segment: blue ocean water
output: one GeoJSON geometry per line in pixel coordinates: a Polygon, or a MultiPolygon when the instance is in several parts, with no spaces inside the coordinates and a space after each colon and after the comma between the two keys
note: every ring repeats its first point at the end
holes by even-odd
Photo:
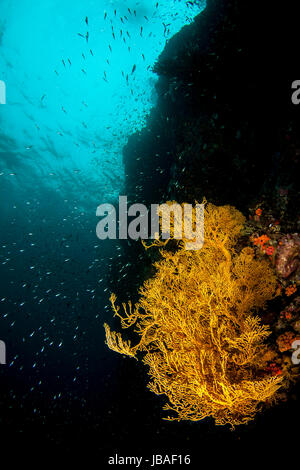
{"type": "Polygon", "coordinates": [[[111,370],[118,362],[104,346],[103,322],[111,315],[108,298],[110,293],[105,281],[109,265],[121,249],[117,242],[99,241],[96,236],[96,207],[105,202],[115,202],[122,191],[125,178],[121,152],[130,135],[145,126],[147,116],[156,102],[155,85],[157,78],[151,69],[168,40],[204,8],[204,2],[189,2],[177,0],[99,0],[0,0],[0,79],[6,83],[6,103],[0,106],[0,338],[6,343],[7,364],[0,366],[1,395],[0,400],[0,423],[22,432],[28,424],[40,424],[50,429],[51,425],[76,424],[78,419],[88,423],[92,420],[93,408],[88,402],[92,393],[92,403],[109,403],[108,385],[111,370]]]}
{"type": "Polygon", "coordinates": [[[123,182],[122,149],[129,134],[143,127],[149,111],[155,102],[154,86],[156,78],[151,69],[167,40],[199,12],[199,7],[189,8],[184,1],[160,1],[156,9],[156,1],[74,1],[2,0],[0,29],[1,35],[1,55],[0,62],[1,78],[7,85],[7,106],[1,108],[1,181],[8,179],[13,187],[17,185],[28,194],[38,179],[40,186],[54,190],[67,197],[75,197],[82,202],[87,193],[89,199],[116,196],[123,182]],[[89,190],[82,190],[85,184],[89,190]],[[14,178],[7,178],[13,173],[14,178]]]}

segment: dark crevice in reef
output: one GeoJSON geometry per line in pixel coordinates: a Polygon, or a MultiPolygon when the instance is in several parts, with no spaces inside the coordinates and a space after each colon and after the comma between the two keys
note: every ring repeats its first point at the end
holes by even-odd
{"type": "MultiPolygon", "coordinates": [[[[151,113],[145,128],[130,137],[124,149],[124,159],[126,178],[124,190],[129,203],[139,202],[147,205],[172,199],[191,203],[204,197],[216,204],[232,204],[247,215],[248,208],[262,197],[272,205],[280,188],[288,189],[290,202],[287,210],[292,219],[297,193],[297,173],[299,169],[300,138],[299,123],[300,109],[291,102],[291,83],[298,78],[297,47],[298,16],[295,10],[295,2],[288,1],[278,4],[269,1],[257,2],[246,0],[208,0],[206,8],[191,25],[186,26],[168,42],[154,68],[159,77],[156,87],[159,101],[151,113]]],[[[127,276],[120,281],[119,266],[115,263],[112,277],[115,290],[127,298],[148,273],[147,262],[141,262],[147,257],[138,241],[125,246],[125,263],[129,263],[127,276]]]]}

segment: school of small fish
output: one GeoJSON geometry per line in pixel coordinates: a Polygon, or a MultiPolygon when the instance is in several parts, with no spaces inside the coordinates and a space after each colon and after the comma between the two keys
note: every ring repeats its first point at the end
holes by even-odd
{"type": "MultiPolygon", "coordinates": [[[[86,338],[94,327],[101,331],[104,315],[110,310],[109,295],[106,278],[111,263],[122,254],[117,241],[112,245],[100,243],[95,234],[96,221],[95,212],[97,205],[117,198],[125,178],[122,160],[122,149],[130,134],[143,128],[155,100],[154,86],[156,78],[152,71],[154,57],[158,57],[166,42],[183,24],[190,23],[199,11],[199,2],[171,1],[162,0],[147,3],[147,8],[142,1],[119,2],[107,1],[107,7],[96,15],[84,14],[72,33],[66,32],[66,43],[72,42],[77,45],[69,53],[63,45],[64,38],[60,38],[60,49],[65,53],[55,59],[49,50],[49,64],[55,64],[52,70],[37,72],[36,87],[40,92],[38,97],[21,85],[24,77],[19,76],[8,47],[0,60],[7,71],[6,81],[14,80],[19,89],[8,96],[8,104],[0,109],[0,173],[0,202],[1,224],[0,259],[0,339],[5,336],[7,343],[7,367],[26,382],[22,396],[13,388],[6,390],[11,402],[29,399],[35,392],[39,397],[47,388],[47,378],[50,374],[54,383],[51,408],[55,410],[56,402],[74,394],[63,378],[65,370],[69,372],[68,380],[73,384],[86,381],[86,338]],[[85,92],[74,104],[71,91],[76,85],[85,92]],[[48,72],[51,85],[42,90],[42,74],[48,72]],[[27,123],[20,129],[19,121],[27,123]],[[161,9],[171,3],[172,7],[161,9]]],[[[32,413],[43,421],[46,412],[33,400],[32,413]]],[[[5,41],[5,27],[0,22],[0,49],[5,41]]],[[[119,278],[126,278],[128,263],[119,270],[119,278]]]]}

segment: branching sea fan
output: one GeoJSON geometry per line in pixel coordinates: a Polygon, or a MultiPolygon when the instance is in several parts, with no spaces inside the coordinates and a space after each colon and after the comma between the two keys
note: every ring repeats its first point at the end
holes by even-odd
{"type": "Polygon", "coordinates": [[[281,384],[281,377],[267,375],[264,358],[267,348],[265,341],[271,332],[261,323],[258,313],[274,295],[276,279],[268,260],[255,259],[253,250],[249,247],[237,251],[237,245],[245,220],[243,215],[232,206],[217,207],[211,204],[205,204],[205,239],[203,248],[197,251],[186,250],[183,241],[179,242],[176,250],[161,249],[162,260],[155,263],[156,274],[140,288],[140,301],[134,306],[123,304],[123,314],[117,305],[115,295],[111,295],[113,310],[121,321],[122,328],[134,327],[140,338],[138,344],[132,346],[130,341],[124,341],[120,333],[115,333],[105,324],[107,345],[114,351],[141,359],[147,367],[150,378],[149,389],[159,395],[163,394],[169,399],[164,408],[170,412],[166,419],[197,421],[211,416],[217,424],[229,424],[233,426],[245,423],[253,419],[264,403],[273,401],[281,384]]]}

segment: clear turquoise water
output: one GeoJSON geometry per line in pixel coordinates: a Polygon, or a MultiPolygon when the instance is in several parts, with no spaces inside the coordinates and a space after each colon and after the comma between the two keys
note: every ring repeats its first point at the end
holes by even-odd
{"type": "Polygon", "coordinates": [[[1,137],[0,144],[0,181],[9,180],[9,191],[21,191],[28,196],[33,185],[57,191],[64,197],[75,197],[82,202],[84,196],[88,195],[88,200],[99,203],[101,198],[116,197],[124,180],[122,160],[122,148],[130,134],[143,127],[147,116],[156,99],[154,87],[156,78],[151,69],[167,40],[200,11],[199,7],[188,7],[184,1],[166,0],[154,1],[118,1],[20,0],[1,0],[0,79],[5,81],[7,89],[7,105],[0,108],[1,137]],[[164,24],[169,26],[166,34],[164,24]]]}

